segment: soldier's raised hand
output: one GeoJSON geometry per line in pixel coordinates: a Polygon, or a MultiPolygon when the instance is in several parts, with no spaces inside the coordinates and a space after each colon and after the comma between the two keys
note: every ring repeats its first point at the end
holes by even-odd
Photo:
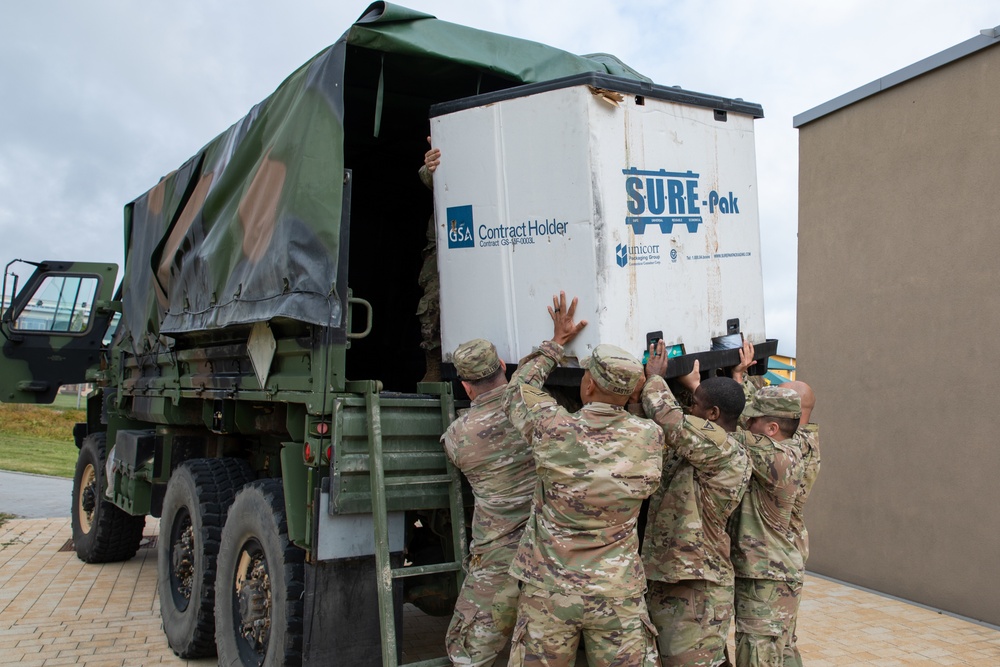
{"type": "Polygon", "coordinates": [[[756,364],[754,357],[754,346],[749,340],[744,339],[743,344],[739,351],[740,362],[737,366],[733,367],[732,374],[732,378],[739,383],[743,383],[743,377],[748,368],[756,364]]]}
{"type": "Polygon", "coordinates": [[[690,372],[680,377],[679,381],[681,385],[689,390],[693,394],[697,389],[700,384],[700,360],[695,359],[693,363],[693,367],[690,372]]]}
{"type": "Polygon", "coordinates": [[[649,346],[647,362],[645,368],[645,376],[648,378],[654,376],[664,377],[667,369],[668,363],[665,342],[661,339],[655,343],[649,346]]]}
{"type": "MultiPolygon", "coordinates": [[[[440,163],[441,152],[440,149],[431,147],[425,154],[424,164],[428,171],[432,173],[436,170],[440,163]]],[[[426,138],[430,145],[431,139],[430,135],[426,138]]]]}
{"type": "Polygon", "coordinates": [[[574,316],[578,300],[575,296],[567,307],[565,292],[560,291],[559,295],[553,296],[553,306],[547,307],[549,314],[553,321],[554,331],[552,340],[561,345],[567,345],[587,324],[586,319],[575,323],[574,316]]]}

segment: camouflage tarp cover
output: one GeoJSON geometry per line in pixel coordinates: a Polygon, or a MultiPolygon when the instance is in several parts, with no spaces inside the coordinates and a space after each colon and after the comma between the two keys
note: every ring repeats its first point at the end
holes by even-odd
{"type": "MultiPolygon", "coordinates": [[[[339,40],[289,76],[271,96],[146,193],[128,205],[125,212],[126,258],[124,320],[133,350],[156,348],[155,335],[210,329],[283,317],[320,325],[340,326],[344,308],[335,285],[338,267],[344,160],[344,101],[348,46],[405,56],[425,64],[429,59],[462,65],[518,85],[590,72],[647,80],[609,55],[578,56],[545,45],[452,24],[422,13],[384,3],[374,3],[339,40]]],[[[372,120],[377,133],[382,97],[390,94],[381,80],[372,120]]]]}

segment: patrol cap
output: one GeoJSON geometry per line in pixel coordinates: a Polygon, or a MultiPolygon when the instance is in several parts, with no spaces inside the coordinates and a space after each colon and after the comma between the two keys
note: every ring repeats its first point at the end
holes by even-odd
{"type": "Polygon", "coordinates": [[[642,365],[635,357],[626,351],[616,346],[607,344],[601,344],[596,347],[591,355],[581,360],[581,367],[589,371],[596,382],[602,389],[615,394],[628,396],[632,393],[644,372],[642,365]]]}
{"type": "Polygon", "coordinates": [[[778,386],[765,386],[755,393],[750,404],[745,409],[743,414],[748,417],[759,417],[766,416],[784,418],[797,419],[801,417],[801,401],[797,392],[790,388],[778,386]]]}
{"type": "Polygon", "coordinates": [[[484,379],[494,374],[500,367],[500,361],[495,346],[489,341],[480,338],[466,342],[458,346],[453,355],[453,363],[459,376],[463,380],[472,382],[484,379]]]}

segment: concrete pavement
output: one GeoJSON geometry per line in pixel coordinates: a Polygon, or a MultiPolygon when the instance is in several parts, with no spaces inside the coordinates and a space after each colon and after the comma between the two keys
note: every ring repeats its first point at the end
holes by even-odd
{"type": "MultiPolygon", "coordinates": [[[[0,530],[0,664],[18,664],[24,667],[41,667],[49,665],[85,665],[89,667],[119,667],[156,664],[214,666],[215,660],[186,661],[173,656],[161,631],[156,588],[155,548],[140,548],[136,557],[125,563],[86,566],[66,547],[71,535],[69,518],[8,521],[0,530]]],[[[799,643],[805,664],[814,667],[874,665],[882,667],[948,665],[1000,666],[1000,630],[817,577],[807,576],[798,626],[799,643]]],[[[443,656],[443,637],[449,619],[428,617],[411,607],[405,612],[402,642],[405,662],[443,656]]],[[[158,520],[147,519],[146,534],[152,543],[158,535],[158,520]]]]}

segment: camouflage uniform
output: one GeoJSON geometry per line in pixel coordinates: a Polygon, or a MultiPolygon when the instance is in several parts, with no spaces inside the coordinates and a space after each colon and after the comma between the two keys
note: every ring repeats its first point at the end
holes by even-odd
{"type": "Polygon", "coordinates": [[[649,379],[642,393],[644,412],[664,430],[668,451],[660,487],[651,498],[642,551],[643,566],[650,582],[646,598],[650,615],[658,631],[658,646],[663,665],[715,666],[725,663],[727,637],[733,612],[734,574],[730,556],[730,538],[726,531],[727,520],[738,505],[748,485],[752,469],[746,451],[722,427],[694,416],[684,416],[682,409],[663,378],[655,376],[649,379]]]}
{"type": "MultiPolygon", "coordinates": [[[[734,436],[741,442],[750,458],[753,472],[746,494],[729,522],[729,530],[732,541],[732,560],[736,575],[735,588],[736,616],[736,667],[782,666],[784,644],[790,632],[803,577],[802,555],[792,541],[790,527],[791,513],[804,470],[800,442],[797,436],[781,441],[739,430],[734,436]]],[[[791,389],[769,386],[756,391],[753,401],[744,411],[745,416],[797,417],[800,413],[799,396],[791,389]]]]}
{"type": "MultiPolygon", "coordinates": [[[[809,555],[808,534],[804,521],[803,512],[804,507],[820,469],[820,456],[818,426],[812,423],[800,426],[797,435],[800,440],[803,455],[804,471],[793,505],[790,523],[793,542],[801,554],[804,567],[809,555]]],[[[786,641],[784,652],[784,667],[802,667],[802,661],[796,645],[797,639],[795,632],[800,595],[797,599],[794,617],[786,641]]]]}
{"type": "MultiPolygon", "coordinates": [[[[418,283],[423,292],[416,311],[421,327],[421,347],[426,351],[429,359],[434,353],[440,359],[441,338],[440,333],[440,281],[437,264],[435,217],[433,212],[428,221],[426,236],[426,244],[423,250],[423,261],[418,278],[418,283]]],[[[426,166],[421,166],[418,175],[427,188],[433,189],[433,173],[428,170],[426,166]]]]}
{"type": "MultiPolygon", "coordinates": [[[[467,573],[446,638],[448,656],[454,665],[489,667],[503,649],[514,628],[519,593],[517,580],[510,576],[509,569],[530,512],[531,502],[537,479],[531,449],[511,423],[502,405],[503,385],[476,397],[468,410],[448,428],[442,438],[445,454],[468,478],[475,498],[470,555],[466,568],[467,573]]],[[[456,369],[463,380],[476,381],[493,375],[500,367],[495,347],[487,341],[478,339],[459,346],[453,357],[456,369]]]]}
{"type": "MultiPolygon", "coordinates": [[[[643,499],[655,491],[661,474],[663,434],[654,424],[631,415],[622,406],[593,402],[570,414],[546,393],[536,388],[563,357],[563,347],[549,340],[523,360],[505,395],[512,421],[532,446],[540,483],[536,488],[532,511],[510,572],[523,583],[509,665],[573,665],[582,633],[590,665],[657,665],[655,632],[649,620],[643,596],[647,583],[638,554],[637,517],[643,499]]],[[[595,381],[606,390],[629,396],[642,372],[641,365],[626,352],[601,344],[586,365],[595,381]]]]}
{"type": "MultiPolygon", "coordinates": [[[[753,376],[745,372],[741,383],[746,401],[746,406],[750,406],[757,391],[765,386],[769,386],[763,376],[753,376]]],[[[739,428],[746,430],[748,417],[745,413],[740,416],[738,423],[739,428]]]]}

